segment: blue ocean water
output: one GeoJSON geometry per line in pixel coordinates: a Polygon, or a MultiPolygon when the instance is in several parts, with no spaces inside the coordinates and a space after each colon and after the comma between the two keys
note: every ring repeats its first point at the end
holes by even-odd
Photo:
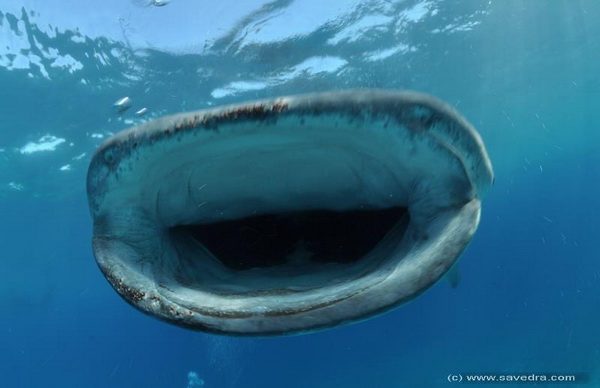
{"type": "MultiPolygon", "coordinates": [[[[3,0],[0,4],[0,350],[0,387],[195,387],[310,387],[437,387],[453,385],[446,379],[450,374],[575,374],[582,385],[567,382],[559,386],[600,386],[600,246],[597,219],[600,212],[600,155],[597,151],[600,97],[600,3],[590,0],[525,1],[521,0],[461,1],[440,0],[302,1],[173,0],[162,7],[152,1],[3,0]],[[138,313],[113,291],[96,266],[90,246],[91,224],[85,193],[85,171],[96,147],[112,134],[144,120],[178,112],[285,94],[367,87],[417,90],[433,94],[455,106],[476,126],[484,140],[496,172],[496,184],[484,200],[481,226],[461,261],[461,283],[455,290],[443,281],[408,305],[361,323],[304,336],[258,339],[215,336],[183,330],[138,313]],[[123,96],[131,97],[133,108],[119,116],[111,105],[123,96]],[[145,106],[149,112],[141,119],[133,113],[145,106]]],[[[557,386],[539,383],[513,383],[511,386],[557,386]]]]}

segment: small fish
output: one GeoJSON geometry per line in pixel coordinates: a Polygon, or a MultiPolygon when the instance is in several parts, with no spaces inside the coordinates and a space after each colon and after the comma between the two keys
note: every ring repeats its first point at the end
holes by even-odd
{"type": "Polygon", "coordinates": [[[131,106],[131,99],[128,97],[123,97],[115,102],[113,105],[118,113],[122,113],[129,109],[131,106]]]}
{"type": "Polygon", "coordinates": [[[139,117],[144,116],[148,111],[148,109],[144,107],[144,108],[141,109],[135,112],[135,115],[139,117]]]}

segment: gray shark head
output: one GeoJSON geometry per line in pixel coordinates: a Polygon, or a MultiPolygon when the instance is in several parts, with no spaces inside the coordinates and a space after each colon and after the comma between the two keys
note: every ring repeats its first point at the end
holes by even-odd
{"type": "Polygon", "coordinates": [[[433,97],[413,92],[362,90],[291,96],[175,115],[142,124],[108,139],[97,151],[89,168],[86,187],[94,225],[93,249],[99,267],[116,291],[128,302],[141,311],[171,323],[196,330],[233,335],[282,335],[308,332],[366,319],[413,299],[434,284],[454,264],[473,237],[480,218],[480,200],[493,182],[492,168],[481,139],[473,127],[453,109],[433,97]]]}

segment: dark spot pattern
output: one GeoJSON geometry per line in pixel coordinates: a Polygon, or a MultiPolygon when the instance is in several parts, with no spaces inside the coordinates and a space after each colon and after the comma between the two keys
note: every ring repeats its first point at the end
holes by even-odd
{"type": "Polygon", "coordinates": [[[108,269],[104,269],[103,271],[106,277],[113,286],[117,292],[125,297],[125,299],[129,301],[134,304],[143,300],[146,296],[145,292],[135,288],[129,286],[124,282],[122,278],[116,276],[112,271],[108,269]]]}

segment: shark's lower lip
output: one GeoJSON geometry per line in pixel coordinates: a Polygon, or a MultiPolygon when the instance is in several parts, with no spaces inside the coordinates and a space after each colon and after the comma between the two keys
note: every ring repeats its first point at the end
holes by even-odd
{"type": "Polygon", "coordinates": [[[478,134],[458,113],[432,97],[417,93],[368,90],[326,93],[281,98],[177,115],[149,122],[112,137],[95,153],[88,174],[88,196],[94,223],[93,250],[101,270],[123,298],[142,311],[178,325],[204,331],[236,335],[274,335],[307,332],[361,320],[402,304],[426,290],[450,268],[471,240],[479,222],[480,198],[493,181],[490,162],[478,134]]]}

